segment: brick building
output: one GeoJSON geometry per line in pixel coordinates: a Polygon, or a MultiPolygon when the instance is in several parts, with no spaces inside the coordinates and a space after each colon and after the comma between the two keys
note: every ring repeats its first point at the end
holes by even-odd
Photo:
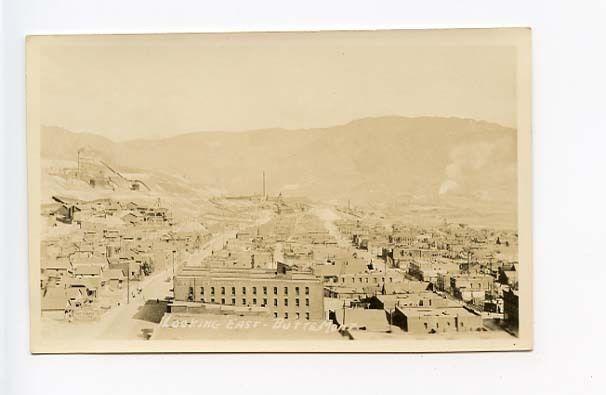
{"type": "Polygon", "coordinates": [[[232,306],[244,308],[264,308],[269,311],[274,318],[312,320],[324,320],[323,291],[322,281],[310,273],[285,270],[264,269],[260,268],[250,269],[228,268],[210,269],[203,267],[193,267],[189,266],[183,268],[180,273],[175,276],[174,283],[175,302],[188,302],[232,306]]]}

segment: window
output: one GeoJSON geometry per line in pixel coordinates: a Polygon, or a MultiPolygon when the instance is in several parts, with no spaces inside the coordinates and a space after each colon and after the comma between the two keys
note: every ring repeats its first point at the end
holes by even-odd
{"type": "Polygon", "coordinates": [[[211,303],[215,304],[213,303],[215,303],[215,298],[211,298],[211,303]]]}
{"type": "Polygon", "coordinates": [[[273,290],[274,295],[277,295],[278,293],[278,288],[276,287],[274,287],[273,290]]]}
{"type": "Polygon", "coordinates": [[[225,295],[225,287],[221,287],[221,295],[225,295]]]}
{"type": "Polygon", "coordinates": [[[363,279],[362,281],[362,278],[359,278],[359,282],[362,283],[363,279]]]}
{"type": "Polygon", "coordinates": [[[236,304],[236,299],[234,298],[231,299],[231,304],[234,305],[236,304]]]}
{"type": "Polygon", "coordinates": [[[263,294],[266,295],[267,295],[267,287],[264,286],[263,289],[263,294]]]}
{"type": "Polygon", "coordinates": [[[426,323],[424,323],[424,326],[427,331],[428,328],[428,324],[426,323]]]}
{"type": "Polygon", "coordinates": [[[257,288],[255,287],[253,287],[252,290],[253,295],[256,295],[257,293],[257,288]]]}
{"type": "Polygon", "coordinates": [[[263,306],[266,306],[268,301],[265,297],[263,300],[263,306]]]}
{"type": "Polygon", "coordinates": [[[222,298],[221,300],[221,304],[225,304],[225,298],[222,298]]]}
{"type": "Polygon", "coordinates": [[[252,303],[254,305],[258,304],[257,303],[257,299],[255,298],[253,298],[252,303]]]}
{"type": "Polygon", "coordinates": [[[306,312],[305,314],[306,320],[309,320],[310,318],[310,316],[309,312],[306,312]]]}
{"type": "Polygon", "coordinates": [[[365,278],[365,282],[368,283],[369,283],[369,278],[367,278],[369,277],[365,278]]]}
{"type": "Polygon", "coordinates": [[[308,306],[309,306],[309,300],[307,297],[305,300],[305,305],[308,306]]]}
{"type": "Polygon", "coordinates": [[[296,315],[296,319],[299,320],[300,318],[300,313],[297,312],[296,315]]]}
{"type": "Polygon", "coordinates": [[[288,295],[288,287],[284,287],[284,295],[288,295]]]}
{"type": "Polygon", "coordinates": [[[309,287],[305,287],[305,295],[309,295],[309,287]]]}
{"type": "Polygon", "coordinates": [[[419,300],[419,306],[422,307],[423,305],[423,300],[419,300]]]}
{"type": "Polygon", "coordinates": [[[284,306],[288,306],[288,299],[284,299],[284,306]]]}
{"type": "Polygon", "coordinates": [[[278,313],[276,312],[274,312],[274,318],[278,318],[278,313]]]}
{"type": "Polygon", "coordinates": [[[298,297],[299,295],[299,287],[295,287],[295,293],[298,297]]]}
{"type": "Polygon", "coordinates": [[[235,295],[236,291],[235,292],[235,287],[232,287],[231,290],[231,294],[234,295],[235,295]]]}
{"type": "Polygon", "coordinates": [[[203,298],[205,292],[204,291],[204,287],[201,287],[201,289],[200,293],[203,298]]]}
{"type": "Polygon", "coordinates": [[[213,287],[211,287],[211,295],[214,295],[215,293],[215,288],[213,287]]]}
{"type": "Polygon", "coordinates": [[[343,284],[345,282],[345,278],[341,278],[343,284]]]}
{"type": "Polygon", "coordinates": [[[243,298],[242,300],[242,304],[245,305],[247,305],[247,301],[246,298],[243,298]]]}
{"type": "Polygon", "coordinates": [[[288,319],[288,314],[286,311],[284,314],[284,318],[287,319],[288,319]]]}
{"type": "Polygon", "coordinates": [[[390,282],[393,282],[393,278],[391,276],[389,279],[390,282]]]}
{"type": "Polygon", "coordinates": [[[296,299],[295,303],[296,307],[299,307],[300,305],[300,303],[299,299],[296,299]]]}
{"type": "Polygon", "coordinates": [[[278,300],[276,299],[274,299],[274,306],[277,307],[278,305],[278,300]]]}
{"type": "Polygon", "coordinates": [[[205,303],[205,300],[203,296],[200,301],[202,302],[200,303],[205,303]]]}
{"type": "Polygon", "coordinates": [[[246,295],[246,287],[242,287],[242,294],[245,295],[246,295]]]}

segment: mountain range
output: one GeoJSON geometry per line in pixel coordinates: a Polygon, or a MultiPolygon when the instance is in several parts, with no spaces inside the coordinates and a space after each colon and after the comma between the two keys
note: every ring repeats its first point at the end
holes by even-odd
{"type": "Polygon", "coordinates": [[[409,204],[447,204],[505,208],[515,214],[517,190],[517,130],[491,123],[460,118],[426,117],[413,118],[390,116],[358,119],[347,124],[323,128],[291,130],[269,129],[235,132],[205,131],[154,140],[136,140],[116,142],[98,135],[51,126],[42,126],[41,139],[42,159],[75,160],[79,149],[86,148],[120,169],[144,169],[179,174],[194,183],[233,195],[259,194],[262,190],[262,171],[266,176],[267,193],[309,197],[315,199],[343,202],[349,200],[355,205],[370,202],[397,202],[409,204]]]}

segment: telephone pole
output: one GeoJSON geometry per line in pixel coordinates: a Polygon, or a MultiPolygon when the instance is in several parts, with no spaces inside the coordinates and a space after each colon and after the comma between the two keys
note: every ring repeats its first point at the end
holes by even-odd
{"type": "Polygon", "coordinates": [[[128,262],[127,265],[127,304],[131,303],[130,302],[130,262],[128,262]]]}
{"type": "Polygon", "coordinates": [[[78,149],[77,152],[77,176],[80,177],[80,155],[81,149],[78,149]]]}
{"type": "Polygon", "coordinates": [[[262,174],[262,186],[263,198],[267,197],[266,196],[266,192],[265,177],[265,171],[263,171],[262,174]]]}
{"type": "Polygon", "coordinates": [[[175,268],[175,255],[176,251],[174,249],[172,252],[172,258],[173,256],[172,262],[173,260],[172,269],[173,280],[174,282],[175,268]]]}

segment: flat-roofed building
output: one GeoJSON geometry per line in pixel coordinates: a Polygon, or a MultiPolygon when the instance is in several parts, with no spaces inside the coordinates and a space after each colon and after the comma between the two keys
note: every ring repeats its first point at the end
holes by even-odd
{"type": "Polygon", "coordinates": [[[271,269],[256,268],[252,269],[228,268],[215,269],[202,267],[186,266],[174,278],[174,294],[176,302],[193,302],[241,307],[262,307],[268,310],[274,318],[310,320],[324,320],[324,315],[322,281],[311,273],[286,270],[282,271],[271,269]]]}
{"type": "Polygon", "coordinates": [[[388,270],[387,272],[381,271],[367,271],[355,273],[342,274],[338,275],[336,282],[338,285],[350,287],[356,287],[360,288],[365,287],[378,287],[379,289],[385,284],[390,284],[396,282],[400,282],[404,280],[405,275],[406,274],[398,270],[388,270]]]}
{"type": "Polygon", "coordinates": [[[474,314],[462,307],[437,307],[439,308],[404,307],[396,306],[394,314],[394,323],[400,326],[406,331],[413,334],[438,333],[447,332],[461,332],[478,331],[483,330],[483,324],[481,316],[474,314]]]}
{"type": "Polygon", "coordinates": [[[451,286],[450,286],[452,294],[456,297],[464,301],[479,304],[483,304],[487,292],[491,291],[494,287],[494,279],[491,275],[477,274],[463,274],[459,275],[455,275],[450,277],[451,286]]]}
{"type": "Polygon", "coordinates": [[[409,274],[422,281],[427,281],[437,283],[438,278],[438,274],[451,273],[459,273],[459,265],[451,261],[443,260],[441,261],[412,261],[409,265],[409,274]]]}
{"type": "Polygon", "coordinates": [[[388,310],[393,309],[397,306],[402,307],[427,307],[431,308],[440,307],[457,307],[462,305],[458,302],[454,301],[430,291],[422,291],[424,292],[419,292],[400,294],[393,294],[377,295],[370,299],[370,306],[375,309],[383,309],[388,310]]]}

